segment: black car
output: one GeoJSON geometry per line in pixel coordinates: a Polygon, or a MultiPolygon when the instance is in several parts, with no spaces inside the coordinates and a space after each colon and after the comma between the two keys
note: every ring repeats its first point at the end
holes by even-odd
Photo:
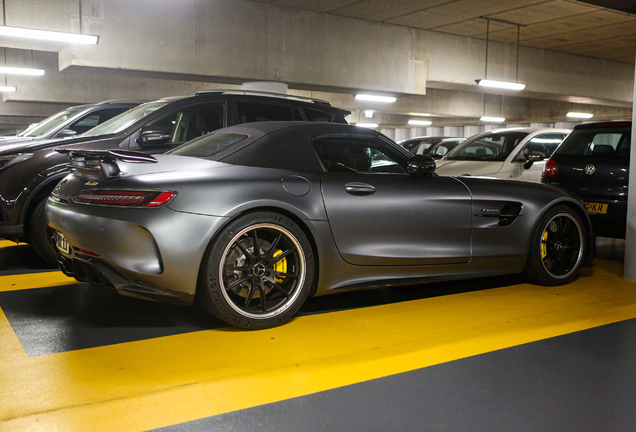
{"type": "Polygon", "coordinates": [[[583,198],[596,235],[615,238],[625,238],[629,171],[630,147],[632,123],[628,121],[586,123],[575,126],[573,131],[560,145],[546,163],[542,175],[542,183],[558,186],[570,190],[583,198]]]}
{"type": "Polygon", "coordinates": [[[24,131],[14,136],[6,136],[0,138],[0,146],[22,143],[41,140],[70,137],[82,134],[102,123],[142,103],[142,101],[111,100],[93,104],[89,104],[70,107],[55,114],[45,119],[38,123],[32,125],[24,131]]]}
{"type": "Polygon", "coordinates": [[[422,137],[417,137],[403,140],[398,143],[412,154],[414,155],[421,154],[428,155],[436,159],[440,159],[451,150],[455,148],[459,144],[466,140],[467,138],[435,136],[426,136],[422,137]]]}
{"type": "Polygon", "coordinates": [[[143,104],[104,123],[77,137],[60,140],[49,140],[10,146],[6,149],[0,147],[0,237],[32,244],[41,255],[50,261],[55,262],[55,251],[46,235],[46,223],[44,211],[46,199],[57,183],[69,172],[68,159],[63,155],[54,151],[55,147],[91,149],[95,150],[112,149],[135,150],[153,154],[162,153],[190,140],[220,128],[243,123],[261,121],[287,121],[291,120],[347,123],[345,117],[351,112],[333,107],[325,101],[288,95],[237,90],[214,90],[199,92],[195,96],[183,97],[170,97],[143,104]]]}

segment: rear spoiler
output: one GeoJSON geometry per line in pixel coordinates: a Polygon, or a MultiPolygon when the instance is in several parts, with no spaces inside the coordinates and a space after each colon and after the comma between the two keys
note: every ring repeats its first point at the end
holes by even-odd
{"type": "Polygon", "coordinates": [[[108,178],[117,177],[121,171],[116,161],[120,161],[130,163],[157,163],[158,161],[155,157],[141,152],[122,150],[91,150],[56,148],[53,150],[61,154],[65,154],[71,159],[70,167],[78,172],[85,175],[94,176],[102,173],[108,178]]]}

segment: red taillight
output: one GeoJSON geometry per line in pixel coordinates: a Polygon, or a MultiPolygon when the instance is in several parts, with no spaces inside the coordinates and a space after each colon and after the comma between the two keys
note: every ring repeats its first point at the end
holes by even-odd
{"type": "Polygon", "coordinates": [[[554,160],[550,159],[548,159],[545,164],[543,168],[542,175],[541,173],[542,178],[548,178],[555,177],[558,173],[558,165],[554,160]]]}
{"type": "Polygon", "coordinates": [[[98,257],[100,256],[98,253],[88,250],[80,248],[76,248],[76,251],[87,255],[98,257]]]}
{"type": "Polygon", "coordinates": [[[73,200],[78,203],[93,204],[115,206],[138,207],[158,207],[164,205],[174,197],[177,193],[162,191],[139,191],[117,190],[82,190],[73,200]]]}

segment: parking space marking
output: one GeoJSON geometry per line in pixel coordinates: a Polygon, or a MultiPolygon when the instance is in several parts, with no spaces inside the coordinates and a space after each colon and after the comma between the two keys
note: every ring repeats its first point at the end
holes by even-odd
{"type": "Polygon", "coordinates": [[[21,356],[0,359],[4,373],[0,403],[0,430],[148,430],[305,395],[603,325],[636,317],[636,284],[622,279],[622,264],[602,261],[572,284],[559,287],[539,287],[526,284],[296,318],[284,326],[262,331],[242,331],[224,328],[29,358],[21,356]]]}
{"type": "Polygon", "coordinates": [[[76,279],[68,277],[60,271],[52,271],[50,272],[34,273],[0,276],[0,292],[22,290],[49,287],[79,283],[76,279]]]}

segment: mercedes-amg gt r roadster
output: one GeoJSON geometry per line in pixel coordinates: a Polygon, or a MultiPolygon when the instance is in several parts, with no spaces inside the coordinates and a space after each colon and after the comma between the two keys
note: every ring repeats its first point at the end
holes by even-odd
{"type": "Polygon", "coordinates": [[[414,156],[377,131],[343,124],[292,122],[262,122],[228,127],[198,138],[162,155],[153,156],[133,151],[59,149],[70,157],[72,172],[60,182],[49,199],[47,209],[51,239],[57,247],[61,270],[77,279],[112,288],[135,297],[189,304],[197,297],[208,311],[234,326],[249,329],[269,328],[288,321],[308,297],[357,288],[381,287],[492,275],[523,273],[528,281],[549,286],[571,282],[581,266],[592,261],[594,237],[581,199],[558,188],[540,184],[473,177],[443,177],[435,174],[435,160],[425,155],[414,156]]]}

